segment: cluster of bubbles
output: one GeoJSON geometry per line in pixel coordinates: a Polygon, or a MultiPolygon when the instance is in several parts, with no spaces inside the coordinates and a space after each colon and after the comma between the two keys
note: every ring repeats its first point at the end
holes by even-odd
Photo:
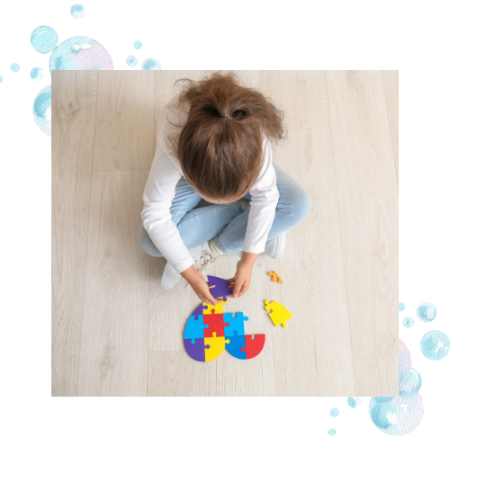
{"type": "MultiPolygon", "coordinates": [[[[49,77],[52,78],[52,70],[106,70],[115,69],[113,57],[105,45],[94,38],[83,35],[78,35],[67,38],[61,42],[61,38],[55,29],[47,24],[41,24],[32,30],[29,36],[29,43],[36,53],[42,55],[50,55],[48,62],[49,77]]],[[[42,133],[50,137],[51,127],[50,115],[51,89],[50,83],[40,90],[33,100],[32,111],[33,120],[42,133]]],[[[69,13],[74,20],[81,21],[87,14],[87,10],[83,4],[74,2],[69,9],[69,13]]],[[[146,57],[141,64],[140,69],[149,70],[159,70],[163,69],[161,62],[155,57],[146,57]]],[[[39,83],[45,80],[45,70],[39,66],[35,66],[29,71],[29,76],[34,82],[39,83]]],[[[130,68],[138,67],[139,61],[135,55],[131,54],[125,58],[125,64],[130,68]]],[[[9,66],[11,73],[19,73],[22,65],[17,61],[13,61],[9,66]]],[[[133,50],[140,50],[145,47],[141,40],[135,40],[132,44],[133,50]]],[[[0,74],[0,84],[5,80],[0,74]]]]}

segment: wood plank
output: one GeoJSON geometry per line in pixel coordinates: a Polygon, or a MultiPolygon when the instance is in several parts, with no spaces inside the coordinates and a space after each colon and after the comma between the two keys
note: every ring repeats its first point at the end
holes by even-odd
{"type": "Polygon", "coordinates": [[[52,222],[51,229],[52,245],[51,249],[52,265],[51,269],[52,281],[52,396],[76,396],[78,385],[78,366],[80,350],[83,306],[83,296],[89,216],[92,159],[93,153],[97,87],[97,71],[52,71],[52,222]]]}
{"type": "Polygon", "coordinates": [[[399,183],[399,71],[382,71],[383,76],[385,95],[390,129],[391,133],[391,140],[394,158],[394,162],[396,171],[396,178],[399,183]]]}
{"type": "Polygon", "coordinates": [[[193,361],[186,352],[151,352],[149,355],[149,367],[148,396],[196,396],[200,397],[207,396],[214,396],[216,384],[216,366],[214,362],[204,363],[193,361]]]}
{"type": "Polygon", "coordinates": [[[346,269],[347,299],[352,342],[357,396],[395,396],[398,392],[398,360],[397,353],[398,331],[398,193],[393,154],[382,76],[381,72],[363,71],[327,72],[332,124],[332,135],[335,166],[335,173],[344,260],[346,269]]]}
{"type": "Polygon", "coordinates": [[[93,170],[149,170],[154,156],[156,142],[154,132],[155,71],[99,71],[99,88],[97,100],[96,133],[93,170]]]}
{"type": "Polygon", "coordinates": [[[145,171],[101,171],[92,173],[92,186],[85,288],[85,305],[83,317],[82,340],[79,371],[79,396],[145,396],[147,391],[149,313],[149,282],[150,258],[141,248],[138,240],[142,202],[142,191],[148,175],[145,171]]]}

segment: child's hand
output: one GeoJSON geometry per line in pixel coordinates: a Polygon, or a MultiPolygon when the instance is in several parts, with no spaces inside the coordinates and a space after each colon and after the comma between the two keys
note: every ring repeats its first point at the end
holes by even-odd
{"type": "Polygon", "coordinates": [[[208,304],[216,305],[220,302],[223,302],[219,299],[215,299],[210,292],[210,288],[208,288],[208,283],[206,282],[202,272],[195,268],[195,273],[189,276],[189,283],[198,297],[204,302],[208,304]]]}
{"type": "Polygon", "coordinates": [[[234,282],[233,289],[233,293],[227,297],[237,298],[243,296],[248,290],[250,286],[253,266],[258,254],[251,254],[243,252],[241,260],[237,263],[237,270],[235,276],[228,281],[234,282]]]}

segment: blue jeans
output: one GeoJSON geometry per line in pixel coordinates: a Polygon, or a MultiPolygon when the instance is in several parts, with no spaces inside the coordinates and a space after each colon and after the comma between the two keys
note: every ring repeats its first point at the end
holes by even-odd
{"type": "MultiPolygon", "coordinates": [[[[174,198],[170,209],[172,221],[176,224],[185,246],[189,249],[215,238],[216,245],[226,254],[234,254],[242,251],[246,230],[249,210],[243,211],[239,203],[217,204],[195,208],[201,200],[200,195],[182,177],[177,184],[174,198]]],[[[277,178],[277,187],[280,194],[273,223],[268,236],[268,241],[296,225],[307,217],[311,208],[311,198],[301,185],[282,169],[273,163],[277,178]]],[[[161,257],[162,255],[152,241],[141,224],[140,243],[145,252],[154,257],[161,257]]],[[[242,198],[250,200],[252,196],[248,193],[242,198]]]]}

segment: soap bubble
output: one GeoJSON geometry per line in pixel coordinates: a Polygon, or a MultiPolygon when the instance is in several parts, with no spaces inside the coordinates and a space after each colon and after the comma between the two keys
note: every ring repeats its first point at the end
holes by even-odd
{"type": "Polygon", "coordinates": [[[437,313],[436,308],[433,304],[428,302],[425,302],[420,304],[417,308],[416,312],[417,316],[421,321],[426,322],[432,322],[435,318],[437,313]]]}
{"type": "Polygon", "coordinates": [[[70,12],[72,16],[76,19],[80,19],[84,17],[85,13],[85,8],[80,4],[73,4],[75,5],[71,6],[70,12]]]}
{"type": "Polygon", "coordinates": [[[399,395],[416,393],[421,387],[422,381],[421,376],[418,371],[413,368],[408,372],[400,373],[399,378],[399,395]]]}
{"type": "Polygon", "coordinates": [[[138,50],[142,48],[143,45],[141,41],[135,41],[133,45],[134,45],[134,48],[138,50]]]}
{"type": "Polygon", "coordinates": [[[20,65],[17,63],[12,63],[10,67],[10,69],[14,72],[18,72],[20,69],[20,65]]]}
{"type": "Polygon", "coordinates": [[[422,420],[424,411],[422,397],[417,393],[405,394],[392,398],[388,401],[381,402],[376,400],[380,398],[371,398],[369,406],[369,412],[372,422],[382,431],[391,435],[403,435],[415,429],[422,420]]]}
{"type": "Polygon", "coordinates": [[[334,436],[336,434],[336,430],[332,428],[333,429],[328,430],[328,435],[330,436],[334,436]]]}
{"type": "Polygon", "coordinates": [[[58,45],[50,56],[49,65],[50,70],[113,70],[113,64],[111,56],[105,47],[95,40],[85,36],[74,36],[62,42],[58,45]]]}
{"type": "Polygon", "coordinates": [[[337,417],[339,414],[339,410],[336,408],[334,408],[330,410],[330,415],[333,417],[337,417]]]}
{"type": "Polygon", "coordinates": [[[448,354],[450,346],[450,342],[448,336],[442,332],[437,330],[433,330],[426,333],[422,338],[420,344],[420,348],[422,352],[425,357],[431,360],[439,360],[443,358],[448,354]]]}
{"type": "Polygon", "coordinates": [[[45,54],[52,52],[56,48],[58,41],[58,36],[55,30],[48,26],[39,26],[32,31],[30,39],[32,45],[35,50],[40,53],[45,54]]]}
{"type": "Polygon", "coordinates": [[[51,134],[51,86],[49,85],[42,89],[37,95],[34,101],[33,108],[33,113],[35,121],[39,128],[45,133],[50,136],[51,134]]]}
{"type": "Polygon", "coordinates": [[[414,324],[414,319],[411,317],[405,317],[402,322],[405,327],[412,327],[414,324]]]}
{"type": "Polygon", "coordinates": [[[0,78],[0,83],[3,82],[3,79],[1,75],[0,78]]]}
{"type": "Polygon", "coordinates": [[[153,58],[149,58],[142,62],[142,69],[145,70],[161,70],[162,68],[160,63],[157,59],[153,58]]]}
{"type": "Polygon", "coordinates": [[[405,308],[405,304],[401,302],[399,302],[399,311],[403,311],[405,308]]]}
{"type": "Polygon", "coordinates": [[[43,79],[44,75],[42,68],[38,67],[34,67],[30,72],[30,76],[32,80],[39,81],[43,79]]]}
{"type": "Polygon", "coordinates": [[[137,58],[133,55],[131,55],[127,57],[126,61],[127,65],[131,67],[135,67],[137,64],[137,58]]]}
{"type": "Polygon", "coordinates": [[[355,408],[359,407],[361,403],[361,398],[359,397],[348,397],[347,399],[347,403],[350,407],[355,408]]]}

